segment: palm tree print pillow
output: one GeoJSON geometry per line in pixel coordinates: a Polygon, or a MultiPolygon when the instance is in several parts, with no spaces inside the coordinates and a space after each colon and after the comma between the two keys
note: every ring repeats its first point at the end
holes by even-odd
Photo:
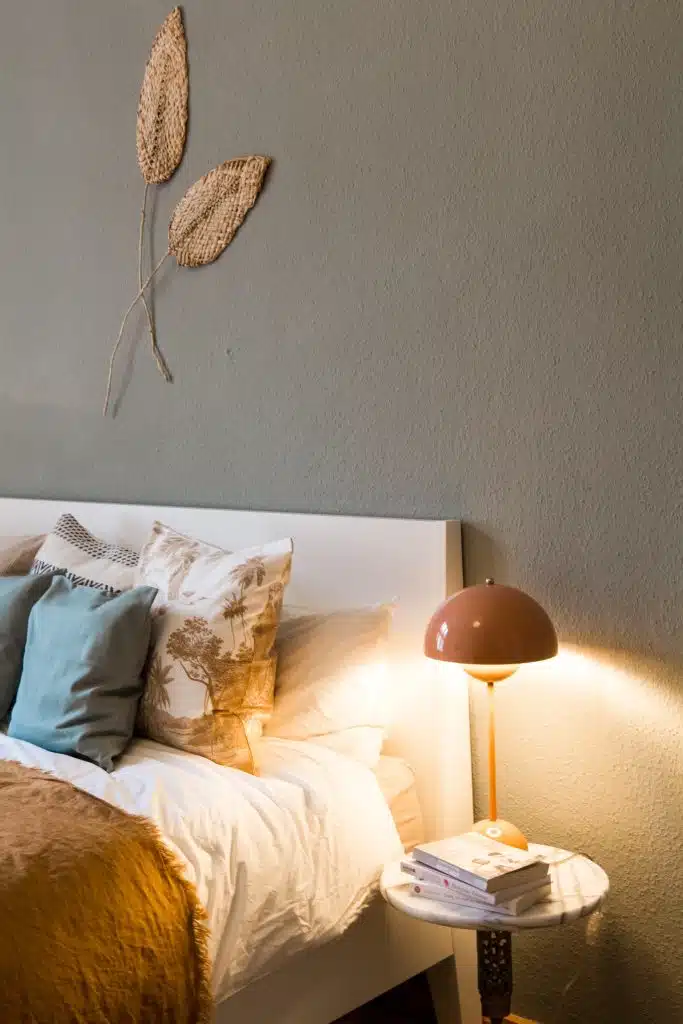
{"type": "Polygon", "coordinates": [[[249,772],[255,771],[252,743],[261,736],[263,724],[272,711],[276,663],[274,647],[284,591],[290,575],[293,545],[290,538],[234,554],[187,537],[157,522],[140,555],[137,573],[138,583],[158,587],[154,611],[153,637],[145,673],[145,685],[138,718],[138,729],[152,739],[249,772]]]}

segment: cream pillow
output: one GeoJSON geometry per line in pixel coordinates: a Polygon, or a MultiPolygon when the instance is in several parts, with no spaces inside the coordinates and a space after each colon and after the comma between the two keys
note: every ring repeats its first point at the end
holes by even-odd
{"type": "Polygon", "coordinates": [[[276,646],[278,661],[274,710],[264,730],[266,735],[290,739],[312,740],[345,754],[371,767],[377,763],[390,717],[384,658],[392,611],[391,606],[374,606],[322,614],[285,616],[278,630],[276,646]]]}
{"type": "Polygon", "coordinates": [[[25,536],[0,537],[0,576],[19,575],[25,575],[30,572],[35,555],[45,540],[45,535],[25,536]]]}
{"type": "Polygon", "coordinates": [[[93,535],[71,514],[62,514],[37,553],[31,569],[31,574],[56,573],[65,576],[75,584],[101,589],[115,594],[131,589],[134,584],[135,570],[138,560],[138,552],[130,548],[103,541],[93,535]]]}
{"type": "Polygon", "coordinates": [[[159,592],[139,719],[140,729],[151,738],[242,770],[254,772],[252,742],[261,736],[263,722],[272,710],[275,675],[274,645],[285,587],[289,579],[293,547],[291,538],[234,553],[188,538],[157,522],[140,555],[136,583],[157,587],[159,592]]]}

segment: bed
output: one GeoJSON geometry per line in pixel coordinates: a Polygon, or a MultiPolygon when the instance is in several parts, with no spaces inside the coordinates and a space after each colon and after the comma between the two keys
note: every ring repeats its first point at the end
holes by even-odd
{"type": "Polygon", "coordinates": [[[287,600],[319,611],[397,600],[388,667],[396,712],[376,773],[336,752],[306,742],[266,739],[262,743],[260,776],[252,777],[146,740],[136,740],[110,775],[95,766],[0,736],[0,756],[50,770],[95,795],[154,821],[184,867],[208,913],[217,1024],[278,1020],[284,1024],[326,1024],[420,971],[431,969],[436,1004],[442,1018],[469,1024],[474,986],[474,956],[469,936],[458,937],[455,974],[451,933],[396,914],[377,897],[375,884],[381,864],[397,856],[401,848],[397,825],[404,827],[406,843],[463,830],[473,820],[467,691],[464,683],[420,655],[423,626],[440,600],[461,584],[460,530],[457,523],[180,508],[1,499],[0,534],[47,532],[61,512],[71,511],[93,531],[114,541],[139,545],[155,518],[185,533],[222,546],[245,547],[292,535],[296,553],[287,600]],[[203,803],[192,802],[197,785],[202,787],[203,803]]]}

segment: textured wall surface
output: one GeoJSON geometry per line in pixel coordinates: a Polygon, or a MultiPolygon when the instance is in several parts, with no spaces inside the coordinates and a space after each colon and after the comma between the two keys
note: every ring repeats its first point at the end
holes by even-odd
{"type": "MultiPolygon", "coordinates": [[[[544,602],[575,653],[541,672],[528,670],[500,690],[501,807],[533,836],[584,849],[603,862],[614,882],[608,913],[573,988],[560,996],[585,954],[582,928],[519,939],[518,1008],[550,1024],[683,1021],[681,798],[682,629],[681,276],[683,119],[681,6],[672,0],[372,0],[186,1],[191,70],[190,139],[180,173],[158,194],[156,256],[163,252],[168,214],[187,184],[220,160],[255,151],[275,157],[266,190],[235,242],[217,264],[194,272],[166,267],[156,289],[159,336],[178,383],[166,386],[155,370],[138,316],[130,333],[135,372],[127,381],[116,421],[100,416],[109,348],[135,287],[135,250],[142,186],[134,159],[136,97],[150,40],[169,7],[160,0],[27,0],[4,8],[0,48],[0,491],[9,494],[465,519],[468,580],[491,574],[527,588],[544,602]]],[[[482,743],[481,693],[474,691],[475,748],[482,743]]]]}

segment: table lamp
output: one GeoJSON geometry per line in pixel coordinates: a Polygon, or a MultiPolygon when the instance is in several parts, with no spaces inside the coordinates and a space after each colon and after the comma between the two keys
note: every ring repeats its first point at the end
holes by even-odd
{"type": "Polygon", "coordinates": [[[434,660],[459,664],[471,676],[487,684],[489,705],[489,817],[473,825],[473,830],[496,840],[521,849],[529,848],[526,839],[518,827],[497,817],[494,694],[495,684],[513,676],[520,664],[546,660],[556,655],[558,647],[557,637],[551,621],[544,609],[531,597],[519,589],[498,584],[488,578],[485,584],[467,587],[451,596],[434,613],[426,630],[424,648],[426,656],[434,660]]]}

